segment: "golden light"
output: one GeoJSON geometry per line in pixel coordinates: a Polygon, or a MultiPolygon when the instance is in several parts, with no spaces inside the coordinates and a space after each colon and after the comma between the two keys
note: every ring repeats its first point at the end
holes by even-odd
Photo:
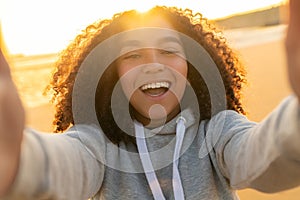
{"type": "Polygon", "coordinates": [[[0,14],[2,25],[3,36],[6,42],[9,51],[13,54],[39,54],[55,52],[62,50],[81,30],[91,23],[102,18],[111,18],[116,13],[131,9],[135,9],[141,12],[145,11],[156,5],[176,6],[183,8],[190,8],[197,12],[201,12],[206,18],[215,18],[227,16],[238,12],[242,12],[277,3],[282,2],[282,0],[226,0],[228,1],[220,0],[154,0],[150,1],[146,0],[136,0],[102,1],[96,0],[76,1],[68,0],[49,0],[45,1],[33,0],[0,0],[0,14]]]}
{"type": "Polygon", "coordinates": [[[154,1],[137,1],[136,4],[135,4],[133,9],[134,9],[140,12],[144,12],[148,11],[152,7],[156,5],[154,1]]]}

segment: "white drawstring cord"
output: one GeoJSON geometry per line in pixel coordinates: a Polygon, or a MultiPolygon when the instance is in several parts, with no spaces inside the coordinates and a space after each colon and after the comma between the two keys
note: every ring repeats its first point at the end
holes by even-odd
{"type": "MultiPolygon", "coordinates": [[[[162,190],[160,186],[153,167],[149,154],[145,139],[144,128],[140,123],[136,122],[134,123],[135,127],[137,145],[139,153],[145,173],[148,183],[150,187],[155,200],[165,200],[162,190]]],[[[184,200],[184,194],[181,180],[178,168],[178,164],[180,153],[180,149],[181,149],[185,132],[185,124],[186,120],[182,117],[179,117],[176,122],[177,123],[176,130],[176,143],[173,158],[173,176],[172,180],[174,195],[175,200],[184,200]]]]}
{"type": "Polygon", "coordinates": [[[162,191],[155,173],[149,154],[145,139],[144,131],[144,127],[139,123],[135,121],[135,128],[137,145],[139,153],[142,163],[145,173],[147,180],[155,200],[165,200],[165,198],[162,191]]]}
{"type": "Polygon", "coordinates": [[[174,196],[175,200],[182,200],[184,199],[184,195],[183,188],[179,172],[178,167],[179,160],[180,154],[180,150],[182,146],[184,136],[185,132],[185,124],[186,120],[182,117],[179,117],[176,122],[177,123],[176,132],[176,143],[173,158],[173,179],[172,177],[174,196]]]}

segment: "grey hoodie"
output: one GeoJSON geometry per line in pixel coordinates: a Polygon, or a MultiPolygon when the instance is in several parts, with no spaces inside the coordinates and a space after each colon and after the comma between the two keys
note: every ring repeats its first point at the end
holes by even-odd
{"type": "MultiPolygon", "coordinates": [[[[166,199],[175,199],[172,184],[174,162],[173,158],[176,140],[176,120],[180,117],[185,118],[185,126],[183,142],[179,149],[178,169],[185,199],[239,199],[234,192],[239,189],[252,188],[267,192],[275,192],[291,188],[300,185],[300,112],[299,103],[295,97],[289,97],[273,112],[260,123],[251,122],[245,117],[233,111],[223,111],[217,114],[207,121],[198,122],[198,115],[190,110],[186,110],[164,126],[152,130],[144,128],[145,140],[148,149],[146,155],[150,156],[153,168],[163,194],[166,199]]],[[[114,145],[108,141],[100,129],[93,125],[76,125],[63,134],[46,134],[26,129],[22,149],[21,161],[17,177],[7,199],[66,199],[79,200],[91,198],[96,199],[153,199],[153,192],[149,186],[141,158],[136,145],[122,143],[118,146],[114,145]]],[[[133,123],[130,127],[134,130],[133,123]]]]}

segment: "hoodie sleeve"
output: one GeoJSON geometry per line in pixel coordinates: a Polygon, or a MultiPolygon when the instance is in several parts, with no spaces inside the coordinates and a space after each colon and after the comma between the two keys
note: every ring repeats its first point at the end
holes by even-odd
{"type": "Polygon", "coordinates": [[[24,139],[22,145],[22,150],[19,170],[14,184],[11,189],[10,193],[3,199],[24,199],[28,199],[32,200],[37,199],[53,199],[57,200],[66,199],[80,200],[89,198],[96,194],[100,187],[104,176],[104,165],[99,161],[104,157],[105,147],[104,141],[98,130],[89,126],[72,127],[67,133],[61,134],[52,134],[38,133],[33,130],[27,129],[24,134],[24,139]],[[98,149],[98,156],[90,151],[90,148],[98,149]]]}
{"type": "MultiPolygon", "coordinates": [[[[298,99],[292,96],[283,101],[279,107],[275,110],[264,120],[258,124],[249,121],[245,118],[233,112],[226,113],[226,117],[223,124],[222,135],[215,147],[217,160],[219,168],[228,179],[233,189],[253,188],[265,192],[276,192],[295,187],[300,185],[300,109],[298,99]]],[[[219,123],[212,123],[212,127],[219,123]]],[[[210,127],[213,131],[216,128],[210,127]]],[[[217,116],[214,120],[218,121],[217,116]]]]}

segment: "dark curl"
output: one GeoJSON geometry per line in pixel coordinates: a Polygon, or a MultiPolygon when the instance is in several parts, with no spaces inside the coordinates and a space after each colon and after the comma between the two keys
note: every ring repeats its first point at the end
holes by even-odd
{"type": "MultiPolygon", "coordinates": [[[[241,98],[241,92],[242,86],[246,83],[244,66],[239,59],[238,55],[229,47],[226,40],[217,28],[199,13],[193,13],[192,10],[173,7],[156,6],[146,13],[140,13],[134,10],[121,13],[114,15],[112,19],[98,21],[88,27],[79,35],[75,39],[61,54],[59,59],[55,64],[55,70],[51,81],[47,89],[54,95],[52,99],[56,109],[55,118],[53,122],[55,132],[63,132],[70,126],[74,124],[72,112],[72,92],[75,78],[81,64],[94,47],[106,39],[115,34],[124,31],[126,27],[122,26],[125,22],[147,16],[161,16],[167,19],[173,26],[178,31],[185,34],[199,43],[209,53],[216,64],[222,77],[226,91],[227,109],[236,111],[245,115],[245,111],[242,105],[241,98]]],[[[124,134],[117,127],[112,117],[109,103],[111,94],[100,94],[109,100],[103,101],[108,104],[108,109],[98,110],[96,104],[96,110],[100,124],[104,132],[111,141],[115,143],[132,141],[131,137],[124,134]]],[[[188,78],[192,86],[196,93],[198,100],[201,104],[199,107],[201,111],[201,120],[211,118],[211,104],[207,88],[201,76],[189,63],[188,78]]],[[[102,89],[104,83],[99,83],[97,91],[102,89]]],[[[106,72],[106,81],[114,81],[108,80],[107,76],[113,72],[106,72]]],[[[111,75],[112,80],[118,78],[111,75]]],[[[106,107],[103,104],[102,108],[106,107]]]]}

